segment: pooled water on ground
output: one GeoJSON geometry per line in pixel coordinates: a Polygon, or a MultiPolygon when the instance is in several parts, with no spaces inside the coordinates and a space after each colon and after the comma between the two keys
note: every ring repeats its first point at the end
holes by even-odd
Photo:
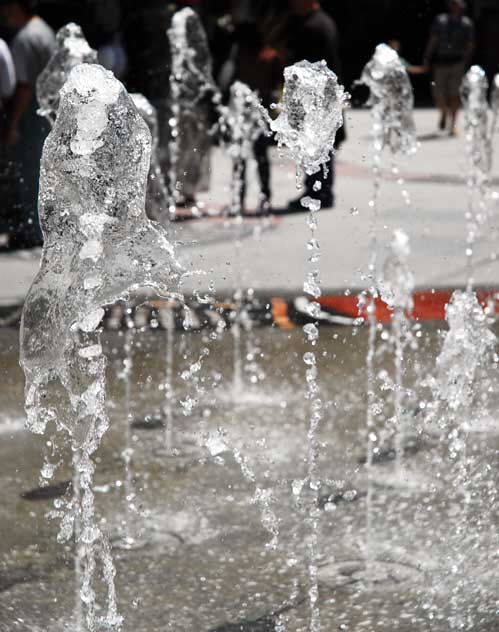
{"type": "MultiPolygon", "coordinates": [[[[229,332],[214,340],[208,332],[182,334],[174,358],[174,435],[176,456],[169,456],[164,449],[164,427],[142,423],[149,416],[161,418],[164,402],[164,335],[160,332],[136,333],[132,379],[135,506],[134,529],[144,546],[136,550],[114,549],[119,609],[125,620],[123,632],[266,630],[306,631],[309,625],[305,522],[298,495],[306,475],[308,410],[305,400],[301,360],[307,347],[301,330],[283,331],[269,328],[258,330],[263,355],[257,359],[266,378],[253,386],[249,381],[240,402],[232,402],[225,397],[232,378],[232,340],[229,332]],[[193,383],[180,376],[208,348],[201,374],[206,393],[188,416],[179,402],[195,396],[193,383]],[[267,546],[273,537],[267,517],[277,520],[277,548],[267,546]]],[[[391,632],[445,632],[456,629],[490,632],[497,624],[497,505],[494,511],[499,425],[489,418],[468,435],[470,505],[467,535],[458,541],[454,533],[461,509],[459,491],[453,487],[453,467],[447,449],[434,424],[425,424],[425,392],[420,385],[432,372],[442,339],[436,326],[423,329],[418,356],[408,362],[406,422],[405,473],[411,472],[407,484],[393,482],[394,455],[389,436],[374,455],[373,532],[370,539],[376,562],[373,576],[365,577],[365,405],[364,394],[367,330],[324,328],[316,348],[320,388],[324,403],[324,421],[319,430],[320,454],[319,588],[323,630],[383,630],[391,632]],[[453,557],[467,560],[457,571],[452,564],[453,557]],[[457,613],[450,602],[460,604],[457,613]]],[[[54,502],[67,491],[71,472],[58,469],[49,488],[37,489],[47,438],[37,437],[22,429],[23,377],[18,365],[17,331],[0,330],[0,344],[3,372],[0,388],[0,477],[3,501],[0,506],[0,632],[70,631],[74,597],[73,546],[56,544],[57,522],[44,519],[54,502]]],[[[112,543],[120,540],[125,518],[123,450],[126,418],[122,382],[116,373],[123,359],[123,339],[118,332],[104,332],[103,338],[108,364],[110,430],[96,456],[95,496],[97,509],[112,543]]],[[[377,377],[386,384],[392,367],[389,353],[377,363],[377,377]]],[[[385,415],[390,416],[391,390],[386,387],[385,415]]]]}

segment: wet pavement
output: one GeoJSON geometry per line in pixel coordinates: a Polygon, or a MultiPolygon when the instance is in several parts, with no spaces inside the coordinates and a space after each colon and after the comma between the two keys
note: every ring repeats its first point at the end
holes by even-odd
{"type": "MultiPolygon", "coordinates": [[[[95,486],[97,510],[114,545],[119,612],[125,617],[123,632],[202,632],[271,631],[304,632],[308,631],[307,562],[307,519],[312,501],[303,482],[306,475],[308,413],[302,356],[306,349],[302,331],[256,328],[252,335],[244,333],[244,389],[233,391],[233,341],[231,332],[176,333],[174,360],[174,456],[165,451],[165,429],[159,422],[148,428],[143,421],[155,417],[161,420],[164,405],[165,331],[134,334],[133,411],[133,468],[137,507],[129,526],[141,547],[130,550],[119,548],[126,521],[123,459],[126,417],[123,381],[117,378],[123,359],[123,336],[117,332],[104,332],[108,368],[110,428],[98,453],[95,486]],[[202,357],[199,373],[187,370],[202,357]]],[[[320,513],[319,578],[323,629],[375,632],[445,632],[458,629],[488,632],[498,629],[497,587],[499,583],[497,468],[499,429],[496,418],[469,418],[466,445],[468,504],[455,482],[457,462],[450,457],[447,432],[428,422],[423,410],[431,393],[420,385],[432,374],[442,335],[436,324],[419,330],[419,350],[407,352],[405,414],[408,431],[402,476],[394,477],[392,362],[388,343],[382,341],[376,369],[380,388],[379,448],[374,469],[373,526],[369,539],[366,534],[365,329],[331,327],[323,329],[317,351],[324,416],[320,429],[320,513]],[[372,560],[372,575],[365,577],[365,556],[372,560]]],[[[17,329],[0,329],[1,384],[0,440],[0,632],[74,632],[72,617],[75,596],[72,547],[56,543],[57,521],[44,518],[55,500],[69,491],[68,451],[62,445],[50,461],[62,461],[48,490],[36,491],[48,435],[40,438],[23,430],[23,378],[18,363],[17,329]]]]}
{"type": "MultiPolygon", "coordinates": [[[[392,159],[388,154],[383,157],[383,178],[379,215],[379,237],[380,261],[386,257],[386,245],[391,241],[394,229],[401,228],[409,236],[411,247],[409,263],[415,274],[416,285],[421,288],[459,287],[466,284],[465,247],[465,217],[468,201],[466,185],[466,154],[464,133],[453,139],[436,132],[438,116],[435,110],[417,109],[414,114],[421,147],[414,156],[400,159],[397,177],[392,172],[392,159]],[[406,205],[402,192],[405,186],[412,200],[411,206],[406,205]],[[398,184],[399,176],[406,182],[398,184]]],[[[232,294],[235,280],[243,272],[243,285],[264,293],[278,290],[293,293],[300,291],[307,270],[306,253],[307,226],[305,214],[279,215],[268,219],[245,218],[241,225],[216,216],[176,224],[175,237],[183,244],[178,251],[188,269],[203,272],[187,281],[185,292],[204,291],[213,283],[219,297],[232,294]],[[234,243],[239,237],[242,241],[239,270],[234,264],[234,243]]],[[[371,215],[369,204],[373,194],[372,175],[370,164],[371,119],[369,110],[350,110],[347,114],[347,140],[337,157],[337,207],[320,211],[318,237],[321,248],[321,268],[322,286],[325,293],[347,288],[364,288],[368,271],[371,215]]],[[[3,275],[0,287],[0,306],[21,304],[37,269],[39,253],[0,253],[0,267],[3,275]]],[[[492,201],[487,227],[477,239],[473,267],[475,286],[496,287],[498,274],[497,221],[497,196],[492,201]]],[[[231,162],[219,148],[214,148],[211,158],[210,190],[200,196],[204,212],[219,213],[230,201],[231,162]]],[[[297,197],[294,165],[271,148],[273,203],[278,212],[285,208],[289,200],[297,197]]],[[[254,165],[250,165],[248,172],[248,209],[254,209],[258,199],[254,165]]],[[[494,156],[492,189],[497,190],[497,156],[494,156]]]]}

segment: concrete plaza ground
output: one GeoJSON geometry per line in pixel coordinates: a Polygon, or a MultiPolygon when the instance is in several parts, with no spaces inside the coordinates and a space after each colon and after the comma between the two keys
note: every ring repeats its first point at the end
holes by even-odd
{"type": "MultiPolygon", "coordinates": [[[[380,262],[384,257],[394,229],[401,228],[409,234],[411,245],[410,263],[419,288],[459,287],[465,283],[465,215],[467,204],[465,139],[462,131],[456,139],[436,134],[437,116],[435,110],[418,110],[415,115],[420,147],[415,157],[396,159],[412,201],[409,207],[402,196],[402,188],[390,173],[392,159],[388,152],[384,157],[385,176],[381,193],[379,219],[380,262]]],[[[185,287],[186,291],[207,289],[212,281],[219,294],[229,293],[242,273],[243,285],[264,293],[275,291],[300,293],[306,271],[306,245],[308,231],[305,214],[276,216],[266,221],[247,218],[241,228],[215,217],[175,224],[175,238],[183,243],[178,251],[186,267],[204,272],[193,277],[185,287]],[[243,235],[238,264],[235,263],[235,241],[238,234],[243,235]]],[[[347,117],[348,139],[337,156],[337,201],[335,209],[320,211],[318,236],[321,248],[322,283],[326,294],[364,286],[367,268],[371,217],[369,202],[372,196],[372,179],[370,165],[370,113],[366,110],[351,110],[347,117]]],[[[21,304],[38,265],[39,253],[15,252],[0,255],[1,286],[0,305],[9,306],[21,304]]],[[[474,273],[476,286],[495,287],[498,274],[497,207],[495,207],[475,249],[474,273]]],[[[217,147],[212,154],[211,190],[202,197],[207,208],[220,209],[230,200],[230,161],[217,147]]],[[[280,210],[296,195],[294,166],[272,148],[274,206],[280,210]]],[[[256,206],[255,168],[251,165],[248,207],[256,206]]]]}

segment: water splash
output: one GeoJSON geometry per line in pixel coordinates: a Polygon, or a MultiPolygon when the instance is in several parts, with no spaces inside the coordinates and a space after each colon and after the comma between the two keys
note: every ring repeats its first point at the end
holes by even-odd
{"type": "MultiPolygon", "coordinates": [[[[379,294],[377,285],[378,279],[378,219],[382,172],[382,152],[387,146],[392,154],[392,173],[398,176],[398,169],[393,157],[398,153],[413,154],[417,149],[417,145],[413,111],[414,100],[411,84],[406,70],[396,51],[384,44],[376,46],[374,55],[364,68],[359,83],[369,86],[372,123],[372,152],[373,196],[369,203],[371,211],[370,242],[370,253],[368,267],[368,276],[371,286],[359,297],[359,308],[366,306],[369,329],[366,365],[366,381],[367,403],[366,417],[367,449],[366,469],[368,482],[366,505],[366,563],[368,577],[373,571],[372,546],[371,539],[373,527],[373,449],[378,440],[375,424],[375,418],[378,407],[378,399],[376,391],[374,363],[376,354],[377,328],[375,308],[375,301],[379,294]]],[[[408,198],[404,196],[406,203],[408,198]]]]}
{"type": "Polygon", "coordinates": [[[280,115],[271,124],[271,128],[275,133],[279,146],[284,148],[296,165],[311,175],[318,172],[328,161],[333,150],[337,131],[343,124],[343,108],[347,105],[348,95],[339,83],[335,74],[327,68],[325,62],[310,63],[305,60],[285,69],[284,74],[285,81],[280,115]]]}
{"type": "Polygon", "coordinates": [[[98,327],[104,313],[103,307],[127,296],[131,291],[147,286],[167,297],[180,281],[182,270],[173,255],[173,249],[161,227],[149,221],[145,214],[145,196],[151,141],[149,130],[120,82],[101,67],[93,64],[75,66],[61,91],[58,116],[44,147],[41,169],[40,194],[40,214],[44,243],[40,269],[28,293],[23,310],[21,330],[21,364],[26,377],[25,400],[28,429],[39,434],[45,433],[48,424],[55,424],[58,442],[72,447],[76,489],[72,500],[61,512],[60,541],[76,536],[81,554],[80,598],[84,605],[87,629],[93,632],[98,622],[96,611],[96,560],[102,561],[104,579],[108,587],[108,612],[103,623],[116,628],[121,626],[114,594],[114,568],[106,537],[95,515],[93,488],[94,464],[92,458],[108,427],[105,399],[105,364],[98,327]],[[81,525],[78,531],[73,531],[74,523],[81,525]]]}
{"type": "Polygon", "coordinates": [[[364,68],[359,82],[368,86],[370,90],[370,99],[368,104],[372,106],[374,143],[377,151],[382,151],[384,147],[389,147],[393,153],[413,154],[417,149],[417,144],[413,112],[414,102],[412,86],[406,69],[399,56],[395,50],[385,44],[381,44],[376,47],[374,55],[364,68]]]}
{"type": "Polygon", "coordinates": [[[436,411],[447,442],[452,468],[448,488],[455,491],[449,499],[454,505],[456,517],[453,532],[446,540],[446,564],[444,569],[452,579],[450,602],[453,612],[451,619],[454,629],[463,629],[459,589],[467,585],[466,569],[468,553],[479,546],[480,528],[476,529],[476,517],[472,514],[473,478],[470,473],[474,462],[468,453],[468,431],[477,417],[478,405],[481,391],[488,388],[491,368],[497,337],[489,330],[490,320],[474,293],[468,290],[454,292],[446,308],[446,318],[449,327],[437,360],[437,377],[435,387],[436,411]]]}
{"type": "Polygon", "coordinates": [[[497,133],[499,114],[499,74],[496,74],[493,79],[491,92],[490,97],[490,104],[492,113],[491,134],[497,133]]]}
{"type": "MultiPolygon", "coordinates": [[[[248,86],[241,82],[235,82],[231,87],[228,107],[222,109],[219,124],[227,151],[232,161],[232,200],[229,213],[235,217],[234,221],[239,230],[236,235],[234,260],[235,284],[234,304],[231,330],[234,346],[234,354],[233,397],[236,402],[243,394],[241,325],[244,314],[243,307],[243,296],[240,260],[241,255],[242,229],[242,202],[244,183],[244,172],[246,164],[252,155],[254,142],[263,134],[268,133],[268,124],[262,112],[259,98],[248,86]]],[[[248,333],[251,337],[251,328],[248,333]]]]}
{"type": "Polygon", "coordinates": [[[489,319],[479,303],[475,293],[471,292],[455,291],[450,301],[446,307],[446,317],[449,327],[439,356],[437,360],[437,397],[444,402],[453,413],[465,414],[471,407],[476,390],[476,381],[478,369],[482,364],[488,353],[494,346],[496,339],[495,335],[488,329],[489,319]]]}
{"type": "Polygon", "coordinates": [[[253,146],[256,140],[261,136],[269,133],[268,123],[263,113],[259,97],[244,83],[237,81],[231,87],[228,107],[223,109],[219,122],[222,135],[225,139],[225,145],[233,164],[232,195],[231,214],[238,216],[242,211],[243,173],[246,162],[253,156],[253,146]]]}
{"type": "Polygon", "coordinates": [[[401,229],[394,230],[394,237],[390,246],[390,253],[384,264],[382,277],[379,283],[381,298],[393,312],[392,319],[392,341],[394,348],[395,371],[394,394],[395,450],[395,460],[396,476],[402,477],[402,462],[406,435],[404,403],[404,381],[403,377],[405,348],[410,339],[407,316],[413,309],[414,278],[407,261],[410,254],[409,238],[401,229]]]}
{"type": "Polygon", "coordinates": [[[188,7],[175,13],[168,34],[171,49],[172,63],[170,82],[170,88],[172,115],[170,122],[171,133],[169,181],[170,193],[170,214],[174,216],[177,202],[183,199],[193,198],[196,191],[196,186],[202,178],[205,167],[205,159],[211,143],[210,130],[210,109],[212,104],[218,105],[222,99],[212,76],[212,60],[205,31],[197,13],[188,7]]]}
{"type": "Polygon", "coordinates": [[[125,323],[126,328],[124,346],[125,356],[123,360],[122,371],[117,375],[124,383],[124,447],[121,454],[124,467],[124,480],[123,488],[124,494],[125,516],[123,523],[123,537],[115,543],[116,547],[129,550],[139,548],[145,544],[144,540],[136,536],[136,517],[138,513],[134,480],[134,449],[132,433],[132,426],[134,418],[132,389],[133,379],[135,336],[135,324],[133,318],[133,309],[129,306],[126,311],[127,315],[125,323]]]}
{"type": "Polygon", "coordinates": [[[166,343],[165,354],[165,374],[164,391],[165,395],[164,400],[165,434],[164,438],[166,451],[169,455],[173,454],[175,442],[174,436],[173,415],[173,407],[175,399],[175,394],[173,382],[173,369],[174,353],[175,331],[175,320],[174,307],[170,306],[166,309],[165,320],[166,343]]]}
{"type": "Polygon", "coordinates": [[[483,69],[475,65],[470,68],[463,80],[461,88],[461,97],[463,105],[466,142],[469,169],[468,182],[468,208],[466,214],[467,227],[466,246],[467,280],[470,290],[473,284],[472,271],[474,246],[483,226],[489,216],[490,174],[492,163],[492,148],[493,130],[489,124],[488,91],[488,80],[483,69]]]}
{"type": "Polygon", "coordinates": [[[146,205],[146,213],[149,218],[159,222],[166,227],[170,219],[168,209],[168,191],[165,182],[159,159],[159,139],[158,118],[156,108],[141,94],[135,93],[130,95],[134,104],[148,126],[152,138],[151,157],[147,188],[146,205]]]}
{"type": "MultiPolygon", "coordinates": [[[[336,134],[343,123],[343,110],[347,103],[348,97],[336,76],[323,62],[312,63],[303,61],[285,69],[284,75],[285,81],[280,114],[271,124],[271,129],[275,132],[278,143],[296,163],[298,173],[300,169],[311,175],[326,167],[334,148],[336,134]]],[[[310,423],[308,433],[308,485],[311,495],[308,523],[309,528],[308,543],[309,598],[311,619],[310,632],[319,632],[321,628],[317,558],[319,518],[318,497],[321,484],[318,469],[319,443],[316,435],[322,418],[323,405],[318,384],[317,358],[313,351],[307,351],[303,357],[306,368],[307,396],[310,404],[310,423]]],[[[318,266],[320,248],[316,238],[317,224],[316,214],[320,208],[320,201],[307,196],[302,201],[302,205],[310,211],[308,219],[310,238],[308,244],[310,269],[303,289],[315,299],[321,295],[318,266]]],[[[316,323],[303,327],[307,341],[313,349],[317,343],[318,331],[316,323]]],[[[317,318],[318,302],[309,302],[309,316],[317,318]]]]}
{"type": "Polygon", "coordinates": [[[72,69],[77,65],[83,63],[97,63],[97,52],[90,47],[82,31],[81,27],[74,23],[69,23],[61,28],[57,33],[55,50],[44,69],[38,77],[36,87],[37,99],[40,105],[39,114],[46,117],[51,126],[55,122],[59,105],[60,91],[67,79],[72,69]]]}

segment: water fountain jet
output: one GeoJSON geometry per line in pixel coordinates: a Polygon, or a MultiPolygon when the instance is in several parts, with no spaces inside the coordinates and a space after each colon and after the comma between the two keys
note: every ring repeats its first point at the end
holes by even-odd
{"type": "MultiPolygon", "coordinates": [[[[310,176],[326,167],[334,148],[337,132],[343,124],[343,110],[346,106],[348,97],[336,76],[323,62],[312,63],[303,61],[285,69],[284,75],[285,81],[280,114],[271,124],[271,128],[275,133],[279,146],[285,149],[296,164],[298,177],[302,169],[310,176]]],[[[317,558],[319,510],[318,503],[321,483],[318,470],[319,447],[317,433],[322,417],[322,403],[318,382],[317,359],[314,351],[307,351],[303,357],[306,367],[307,397],[310,403],[310,424],[308,434],[308,458],[307,488],[311,496],[308,521],[308,553],[310,624],[310,632],[319,632],[321,628],[317,558]]],[[[320,208],[320,201],[306,196],[301,204],[310,211],[308,221],[311,235],[307,246],[310,253],[308,260],[312,267],[304,284],[304,291],[314,299],[321,296],[318,265],[320,250],[316,237],[317,221],[316,215],[320,208]]],[[[316,324],[310,323],[304,326],[305,337],[313,350],[316,344],[319,332],[316,324]]],[[[318,303],[310,301],[308,310],[311,318],[317,317],[318,303]]]]}
{"type": "Polygon", "coordinates": [[[55,49],[50,59],[38,78],[36,88],[37,98],[40,106],[39,114],[46,117],[52,127],[56,119],[60,97],[60,91],[67,80],[72,69],[77,65],[83,63],[97,63],[97,52],[90,47],[80,26],[74,23],[70,23],[60,28],[56,35],[56,44],[55,49]]]}
{"type": "Polygon", "coordinates": [[[149,130],[120,82],[101,67],[93,64],[82,64],[74,68],[61,91],[57,119],[44,147],[41,172],[40,213],[44,244],[40,269],[29,291],[24,305],[21,329],[21,364],[26,377],[25,400],[28,428],[38,434],[45,433],[48,424],[55,424],[57,439],[74,453],[73,499],[61,513],[60,540],[68,540],[74,534],[77,541],[78,590],[85,614],[87,631],[92,632],[99,623],[96,608],[95,577],[97,560],[101,561],[108,590],[108,612],[101,623],[119,629],[122,623],[117,611],[113,577],[115,573],[107,538],[95,516],[93,486],[94,464],[92,458],[109,426],[105,405],[105,362],[100,341],[99,324],[104,314],[103,307],[128,296],[130,292],[148,287],[165,296],[171,295],[180,282],[182,270],[174,258],[173,249],[161,227],[149,221],[145,214],[145,194],[151,144],[149,130]]]}

